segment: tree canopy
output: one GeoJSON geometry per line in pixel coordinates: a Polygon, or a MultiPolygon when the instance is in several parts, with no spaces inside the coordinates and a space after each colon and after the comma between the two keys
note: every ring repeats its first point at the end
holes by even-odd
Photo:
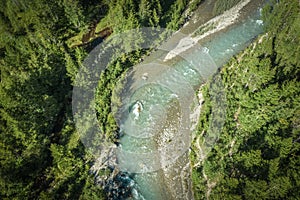
{"type": "MultiPolygon", "coordinates": [[[[108,30],[115,33],[141,26],[161,26],[176,29],[182,24],[184,16],[181,15],[186,8],[189,1],[181,0],[132,1],[118,0],[111,1],[83,0],[0,0],[0,7],[0,149],[0,199],[104,199],[105,195],[102,188],[95,183],[95,176],[89,171],[95,160],[86,150],[80,140],[79,134],[75,130],[71,109],[73,81],[84,59],[91,49],[98,43],[97,38],[111,35],[102,31],[108,30]]],[[[99,114],[99,124],[104,127],[105,133],[113,141],[116,136],[117,127],[110,113],[111,92],[118,77],[141,56],[143,52],[134,52],[113,64],[100,84],[98,90],[102,92],[97,98],[98,103],[96,107],[99,114]]]]}
{"type": "MultiPolygon", "coordinates": [[[[300,20],[300,6],[297,0],[289,1],[283,0],[267,5],[263,11],[263,16],[266,27],[265,33],[257,38],[255,42],[234,58],[219,71],[226,95],[226,117],[224,126],[217,142],[205,159],[193,169],[193,177],[194,187],[197,199],[201,199],[209,196],[212,199],[298,199],[300,195],[299,191],[300,183],[299,165],[300,139],[299,125],[300,113],[300,86],[299,82],[300,34],[299,28],[300,20]]],[[[197,138],[208,132],[212,107],[217,106],[210,98],[213,94],[211,88],[212,81],[204,87],[203,94],[205,101],[201,114],[197,138]]],[[[192,157],[194,166],[198,160],[193,152],[192,157]]],[[[199,151],[195,140],[193,148],[195,152],[199,151]]]]}

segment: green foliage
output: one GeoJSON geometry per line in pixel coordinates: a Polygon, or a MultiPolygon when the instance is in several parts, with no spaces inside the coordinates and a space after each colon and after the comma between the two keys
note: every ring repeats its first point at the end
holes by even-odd
{"type": "MultiPolygon", "coordinates": [[[[0,0],[0,117],[0,199],[103,199],[105,196],[101,188],[94,183],[94,177],[89,172],[93,159],[91,155],[87,153],[80,141],[79,135],[75,130],[71,113],[71,98],[72,84],[78,71],[82,67],[82,63],[88,53],[87,49],[80,47],[69,48],[71,43],[81,44],[82,35],[94,28],[96,32],[109,26],[116,33],[142,26],[170,26],[176,29],[182,18],[182,13],[186,9],[187,1],[163,1],[159,0],[151,1],[134,1],[116,0],[112,1],[54,0],[8,1],[0,0]]],[[[96,100],[96,105],[99,123],[107,137],[112,141],[116,141],[118,127],[115,121],[110,107],[112,92],[120,76],[125,72],[127,68],[135,64],[144,52],[139,51],[129,52],[134,46],[143,41],[135,41],[135,43],[126,43],[122,44],[129,53],[114,61],[99,82],[96,100]]]]}
{"type": "MultiPolygon", "coordinates": [[[[299,195],[300,181],[299,171],[300,162],[299,158],[300,146],[299,140],[300,94],[299,45],[300,47],[299,16],[300,6],[297,0],[290,1],[284,0],[267,6],[263,11],[267,26],[266,33],[247,49],[232,60],[221,69],[220,74],[226,93],[226,120],[218,141],[201,166],[193,170],[193,175],[198,177],[193,177],[193,182],[196,186],[197,198],[202,199],[207,195],[208,187],[198,187],[206,180],[199,170],[207,174],[207,179],[216,181],[216,186],[211,187],[210,199],[297,199],[299,195]]],[[[211,82],[201,89],[205,100],[201,114],[199,124],[199,135],[208,130],[210,125],[212,108],[218,106],[209,98],[212,91],[211,82]]],[[[194,147],[195,152],[198,149],[194,147]]]]}
{"type": "Polygon", "coordinates": [[[191,11],[193,11],[203,2],[205,1],[203,0],[195,0],[188,2],[190,3],[189,7],[191,11]]]}
{"type": "Polygon", "coordinates": [[[235,5],[241,1],[242,0],[229,0],[225,1],[221,0],[217,0],[214,5],[213,11],[214,15],[218,15],[223,13],[225,11],[231,8],[235,5]]]}
{"type": "Polygon", "coordinates": [[[70,103],[72,86],[70,79],[66,75],[66,69],[72,75],[76,73],[83,53],[79,49],[73,50],[66,47],[65,40],[78,32],[84,27],[82,11],[78,1],[21,1],[1,1],[0,16],[0,46],[1,52],[0,59],[1,79],[0,92],[1,96],[0,103],[0,128],[1,132],[0,155],[1,164],[0,175],[0,199],[57,199],[61,198],[68,199],[79,198],[86,184],[85,180],[89,175],[87,162],[91,162],[85,156],[85,152],[74,129],[72,122],[70,103]]]}
{"type": "MultiPolygon", "coordinates": [[[[188,2],[184,0],[170,1],[165,2],[165,1],[156,0],[154,1],[142,0],[137,3],[133,1],[113,1],[109,3],[109,10],[107,15],[99,23],[97,27],[98,30],[107,27],[112,27],[115,33],[122,33],[123,31],[145,26],[150,26],[155,27],[159,26],[166,27],[170,29],[177,29],[182,21],[183,20],[182,13],[186,9],[188,2]]],[[[117,142],[118,136],[118,128],[114,118],[111,108],[112,99],[111,98],[116,85],[121,75],[125,73],[127,69],[137,63],[141,56],[149,52],[149,50],[139,50],[131,51],[137,47],[145,41],[138,39],[129,40],[129,42],[125,41],[121,45],[124,51],[131,52],[127,54],[123,54],[109,65],[106,70],[100,78],[99,84],[97,88],[96,97],[96,107],[97,115],[101,130],[110,141],[117,142]]]]}
{"type": "MultiPolygon", "coordinates": [[[[108,7],[106,15],[97,23],[96,27],[95,32],[98,33],[108,27],[112,29],[114,33],[120,33],[125,30],[129,30],[141,27],[161,27],[168,28],[172,30],[177,30],[181,25],[182,27],[184,21],[187,16],[183,15],[184,11],[188,10],[188,7],[190,12],[194,10],[201,0],[192,1],[186,0],[153,0],[155,1],[144,0],[134,1],[118,0],[103,3],[108,7]]],[[[78,44],[78,37],[74,37],[71,43],[78,44]]],[[[93,38],[97,37],[97,33],[94,37],[93,38]]],[[[82,33],[78,34],[82,36],[82,33]]]]}
{"type": "Polygon", "coordinates": [[[171,8],[167,14],[165,19],[171,22],[169,23],[168,23],[166,27],[169,29],[173,30],[177,30],[180,26],[182,26],[184,22],[184,17],[183,19],[182,14],[184,10],[188,4],[188,0],[176,0],[176,3],[171,6],[171,8]]]}

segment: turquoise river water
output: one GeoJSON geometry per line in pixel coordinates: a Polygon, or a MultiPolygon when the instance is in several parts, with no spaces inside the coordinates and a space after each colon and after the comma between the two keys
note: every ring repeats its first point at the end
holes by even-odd
{"type": "Polygon", "coordinates": [[[183,104],[188,101],[187,96],[196,89],[193,89],[203,82],[201,78],[201,73],[192,67],[186,60],[188,59],[190,63],[195,63],[200,62],[202,53],[200,51],[208,53],[218,68],[226,63],[231,57],[239,52],[249,45],[252,40],[263,31],[263,24],[260,18],[260,9],[256,9],[250,16],[246,17],[238,23],[219,33],[212,37],[207,41],[201,44],[203,48],[194,51],[188,54],[185,59],[174,64],[172,69],[168,69],[166,73],[159,74],[155,79],[159,80],[152,84],[141,84],[137,90],[128,99],[125,109],[128,109],[128,116],[121,121],[122,136],[119,143],[123,151],[119,153],[119,163],[122,170],[131,173],[130,180],[133,190],[131,199],[145,199],[150,200],[171,199],[176,197],[170,197],[172,188],[167,186],[169,182],[163,178],[163,172],[162,168],[175,161],[169,158],[170,162],[163,163],[160,159],[162,155],[171,155],[170,157],[186,155],[189,145],[189,138],[186,141],[178,136],[183,136],[186,128],[184,119],[188,117],[183,104]],[[159,143],[159,141],[164,140],[164,144],[169,143],[171,144],[166,148],[159,143]],[[138,101],[140,104],[140,108],[135,107],[138,101]],[[140,109],[138,113],[133,109],[140,109]],[[164,137],[159,136],[163,133],[164,137]]]}

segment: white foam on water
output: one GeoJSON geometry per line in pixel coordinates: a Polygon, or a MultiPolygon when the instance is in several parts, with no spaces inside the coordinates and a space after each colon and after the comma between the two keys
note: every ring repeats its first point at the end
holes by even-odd
{"type": "Polygon", "coordinates": [[[263,20],[256,20],[256,23],[259,25],[263,25],[263,20]]]}

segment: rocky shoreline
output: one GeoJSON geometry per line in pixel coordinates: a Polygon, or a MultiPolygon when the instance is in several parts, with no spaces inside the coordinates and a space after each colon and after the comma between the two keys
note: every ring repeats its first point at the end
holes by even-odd
{"type": "MultiPolygon", "coordinates": [[[[215,17],[211,19],[205,23],[201,25],[195,30],[191,33],[187,35],[187,37],[182,38],[179,42],[177,46],[165,56],[164,61],[167,61],[171,59],[193,47],[199,42],[204,39],[216,33],[221,31],[238,22],[241,14],[241,11],[252,1],[250,0],[243,0],[233,7],[222,14],[215,17]],[[198,30],[203,30],[201,31],[198,30]]],[[[189,22],[187,22],[187,24],[183,27],[187,28],[189,22]]]]}
{"type": "MultiPolygon", "coordinates": [[[[115,199],[119,196],[126,196],[126,198],[130,198],[133,194],[129,192],[130,187],[133,191],[134,187],[133,174],[124,173],[119,171],[117,167],[117,159],[115,151],[118,147],[115,145],[106,149],[108,157],[99,157],[90,171],[95,174],[97,182],[104,187],[110,199],[115,199]],[[110,169],[110,173],[106,175],[98,172],[105,170],[106,169],[110,169]]],[[[165,56],[164,61],[172,60],[177,55],[183,52],[188,51],[197,43],[204,39],[206,39],[212,35],[224,30],[235,23],[237,23],[242,16],[241,15],[242,10],[249,4],[250,0],[244,0],[229,10],[218,16],[211,19],[199,26],[206,26],[212,23],[215,27],[203,34],[192,37],[198,29],[194,30],[187,37],[183,38],[175,48],[165,56]]],[[[189,162],[188,152],[182,159],[173,165],[177,167],[169,166],[161,171],[163,171],[163,175],[162,179],[170,186],[166,187],[175,190],[173,198],[180,197],[186,199],[193,199],[192,189],[191,181],[186,182],[187,179],[190,179],[192,169],[189,162]],[[176,170],[184,168],[182,174],[176,175],[176,170]],[[185,197],[181,196],[184,191],[185,197]]],[[[195,129],[200,115],[201,105],[203,100],[200,91],[198,94],[199,100],[198,104],[194,108],[190,116],[192,123],[192,129],[195,129]]],[[[179,30],[187,30],[192,25],[189,21],[179,30]]],[[[191,19],[193,23],[197,23],[195,17],[198,13],[194,13],[194,15],[191,19]]],[[[137,77],[146,72],[137,70],[137,77]]],[[[159,144],[160,146],[164,146],[166,144],[159,144]]],[[[171,37],[170,40],[171,40],[177,37],[171,37]]],[[[200,7],[203,6],[201,3],[200,7]]],[[[212,2],[211,0],[207,2],[212,2]]]]}

